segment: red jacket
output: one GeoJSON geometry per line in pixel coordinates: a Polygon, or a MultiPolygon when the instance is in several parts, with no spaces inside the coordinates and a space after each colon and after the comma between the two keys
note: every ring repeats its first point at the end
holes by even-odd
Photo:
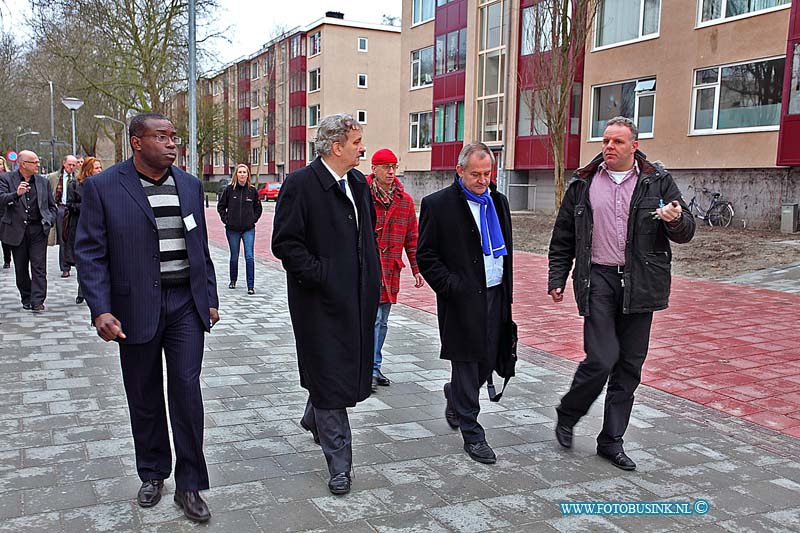
{"type": "MultiPolygon", "coordinates": [[[[419,273],[416,256],[418,233],[417,220],[413,200],[409,194],[405,193],[401,183],[395,177],[396,189],[395,196],[390,208],[386,208],[382,202],[378,201],[373,197],[376,213],[376,224],[375,228],[382,269],[380,303],[396,303],[400,285],[400,272],[405,265],[402,259],[403,248],[405,248],[414,276],[419,273]]],[[[366,180],[371,184],[375,176],[371,173],[366,180]]]]}

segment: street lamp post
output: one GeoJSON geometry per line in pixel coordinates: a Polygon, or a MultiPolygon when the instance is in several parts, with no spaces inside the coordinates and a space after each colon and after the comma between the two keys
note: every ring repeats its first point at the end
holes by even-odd
{"type": "Polygon", "coordinates": [[[19,152],[18,141],[19,138],[27,135],[38,135],[41,133],[37,131],[28,131],[26,132],[21,132],[16,135],[15,140],[15,150],[17,153],[19,152]]]}
{"type": "Polygon", "coordinates": [[[71,111],[72,127],[72,155],[77,156],[76,132],[75,119],[75,112],[82,106],[84,102],[78,98],[70,97],[62,97],[61,101],[64,106],[71,111]]]}
{"type": "Polygon", "coordinates": [[[101,120],[108,120],[117,123],[122,124],[124,132],[124,137],[122,143],[122,149],[123,159],[126,160],[128,159],[127,143],[129,138],[127,124],[126,122],[106,115],[98,114],[93,117],[101,120]]]}

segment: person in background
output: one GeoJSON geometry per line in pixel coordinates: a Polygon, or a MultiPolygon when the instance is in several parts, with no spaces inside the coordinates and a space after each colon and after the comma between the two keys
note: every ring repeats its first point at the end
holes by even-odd
{"type": "Polygon", "coordinates": [[[69,183],[74,180],[74,176],[77,165],[77,158],[72,155],[68,155],[63,158],[61,168],[47,175],[58,211],[56,222],[56,241],[59,246],[59,264],[62,278],[69,277],[71,268],[66,261],[66,256],[67,246],[64,237],[64,219],[67,213],[66,203],[67,201],[67,191],[69,183]]]}
{"type": "MultiPolygon", "coordinates": [[[[10,269],[12,260],[11,246],[5,243],[2,243],[3,269],[10,269]]],[[[5,173],[10,171],[7,165],[6,159],[0,156],[0,174],[5,173]]]]}
{"type": "Polygon", "coordinates": [[[259,200],[257,189],[252,185],[251,174],[247,164],[238,164],[230,183],[223,192],[217,206],[218,213],[226,228],[226,234],[230,250],[230,279],[229,288],[234,290],[238,277],[238,263],[240,243],[244,244],[247,286],[248,295],[254,294],[254,277],[255,273],[254,260],[254,250],[255,226],[262,214],[262,206],[259,200]]]}
{"type": "Polygon", "coordinates": [[[384,148],[375,152],[372,157],[372,174],[366,177],[376,209],[376,233],[382,269],[381,290],[380,301],[375,326],[375,349],[371,390],[376,393],[379,386],[389,386],[391,382],[381,373],[382,359],[382,349],[388,329],[388,319],[392,304],[396,303],[400,285],[400,274],[404,264],[402,258],[403,249],[405,249],[415,280],[415,287],[420,288],[425,284],[417,264],[416,253],[418,234],[418,227],[413,199],[403,188],[396,176],[398,159],[391,150],[384,148]]]}
{"type": "MultiPolygon", "coordinates": [[[[77,179],[69,182],[67,192],[67,209],[69,214],[68,219],[66,240],[67,244],[66,257],[67,264],[75,267],[74,249],[76,233],[80,214],[81,200],[81,191],[84,181],[89,177],[102,172],[102,163],[99,159],[89,156],[85,160],[82,166],[78,167],[77,179]]],[[[76,268],[76,277],[78,277],[78,292],[75,301],[77,305],[83,303],[84,299],[80,282],[79,275],[76,268]]]]}

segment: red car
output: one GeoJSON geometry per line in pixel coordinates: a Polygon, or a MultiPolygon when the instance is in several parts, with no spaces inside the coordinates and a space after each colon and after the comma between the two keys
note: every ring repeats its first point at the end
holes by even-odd
{"type": "Polygon", "coordinates": [[[267,201],[272,200],[277,201],[277,200],[281,186],[281,183],[277,182],[267,182],[262,189],[258,190],[258,194],[259,200],[267,201]]]}

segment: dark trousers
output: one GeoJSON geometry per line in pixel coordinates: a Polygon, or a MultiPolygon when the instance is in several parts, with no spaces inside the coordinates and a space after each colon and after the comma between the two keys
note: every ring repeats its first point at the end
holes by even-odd
{"type": "Polygon", "coordinates": [[[208,474],[203,452],[204,412],[199,380],[203,358],[204,332],[202,321],[195,307],[190,287],[162,288],[161,294],[159,326],[153,339],[145,344],[120,344],[122,375],[129,407],[135,447],[137,470],[141,481],[169,478],[171,471],[172,459],[164,398],[162,370],[162,349],[167,368],[168,404],[176,456],[175,477],[176,489],[187,491],[209,489],[208,474]]]}
{"type": "Polygon", "coordinates": [[[3,265],[12,263],[12,247],[6,243],[2,243],[3,265]]]}
{"type": "Polygon", "coordinates": [[[346,409],[322,409],[314,407],[309,397],[302,420],[305,426],[318,433],[320,444],[328,465],[330,476],[343,472],[350,472],[352,468],[352,434],[346,409]]]}
{"type": "Polygon", "coordinates": [[[587,355],[579,365],[570,388],[557,409],[559,423],[570,427],[575,425],[587,412],[608,381],[605,403],[603,428],[597,438],[597,449],[609,453],[623,451],[623,436],[627,428],[634,400],[634,393],[640,382],[641,372],[648,350],[652,313],[622,314],[623,298],[622,275],[616,272],[616,268],[592,265],[589,304],[589,313],[584,322],[584,349],[587,355]]]}
{"type": "Polygon", "coordinates": [[[34,306],[43,304],[47,293],[47,274],[46,270],[47,248],[47,241],[48,237],[41,224],[33,224],[26,227],[24,236],[20,245],[12,247],[13,260],[15,270],[17,287],[19,291],[22,304],[34,306]]]}
{"type": "Polygon", "coordinates": [[[59,204],[57,213],[56,222],[57,242],[59,246],[59,264],[61,272],[68,272],[71,268],[67,260],[67,252],[68,242],[63,238],[64,230],[64,218],[68,208],[63,204],[59,204]]]}
{"type": "Polygon", "coordinates": [[[473,361],[451,361],[451,405],[459,419],[461,433],[465,443],[474,443],[486,440],[484,430],[477,420],[480,410],[479,394],[481,388],[493,371],[496,365],[499,343],[499,337],[502,320],[503,298],[502,284],[487,289],[487,322],[486,329],[488,348],[487,359],[481,362],[473,361]]]}

